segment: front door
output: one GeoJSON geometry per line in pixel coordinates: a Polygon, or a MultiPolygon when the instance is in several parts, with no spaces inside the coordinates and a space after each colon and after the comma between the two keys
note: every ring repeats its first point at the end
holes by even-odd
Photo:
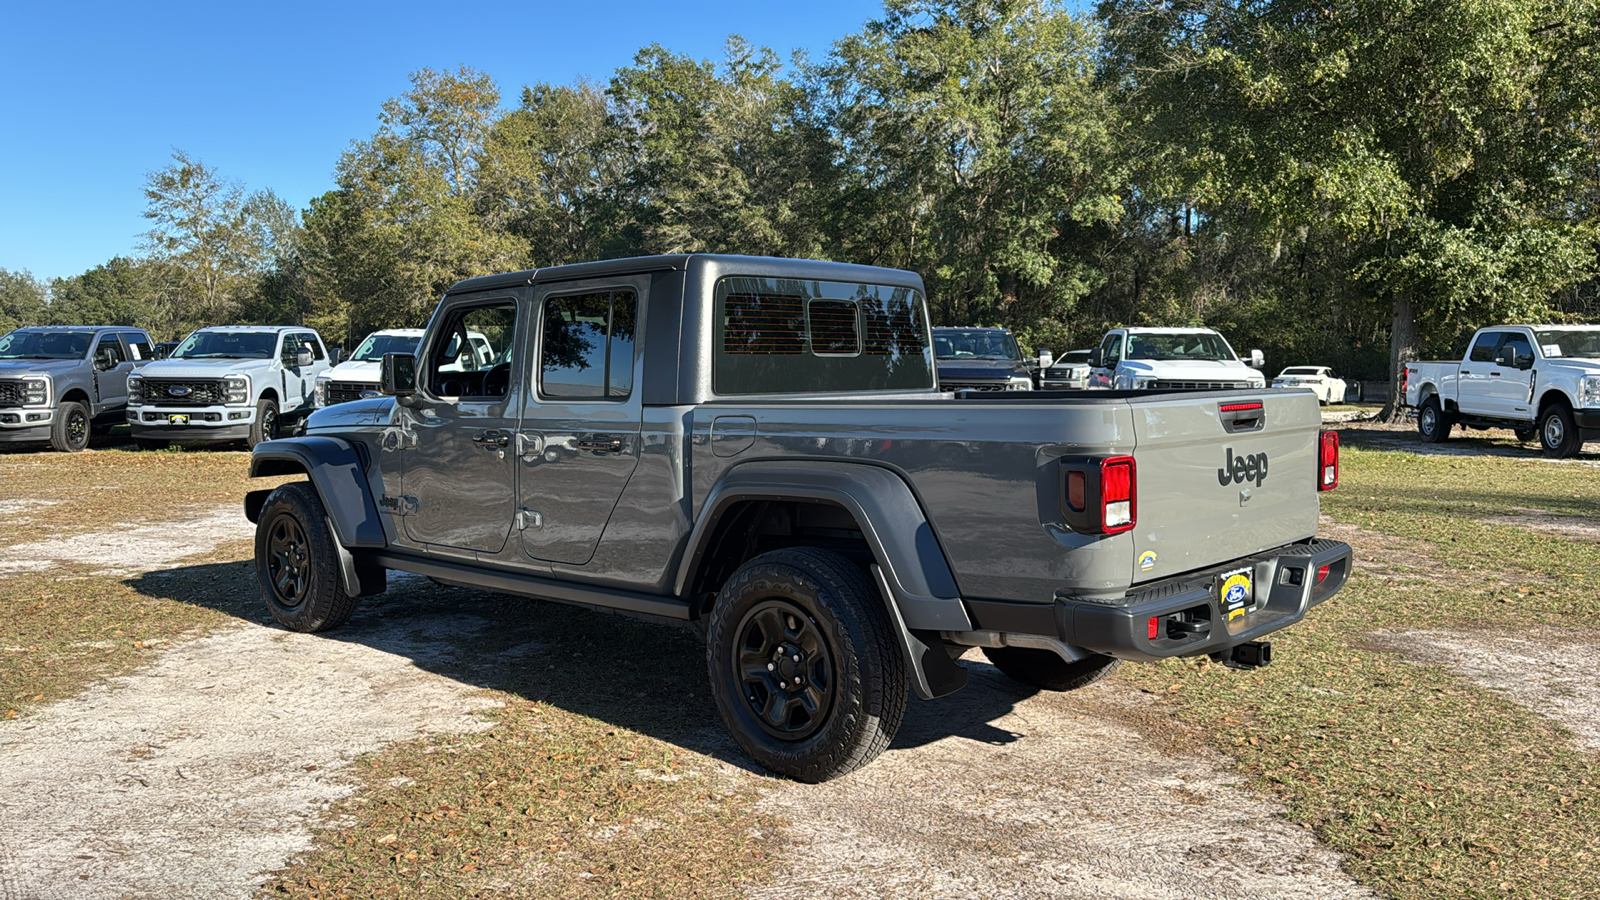
{"type": "Polygon", "coordinates": [[[1492,416],[1530,421],[1535,417],[1531,399],[1532,370],[1519,367],[1514,360],[1533,360],[1533,348],[1528,336],[1510,331],[1495,351],[1495,359],[1487,372],[1485,392],[1485,411],[1492,416]]]}
{"type": "Polygon", "coordinates": [[[515,352],[521,302],[510,296],[475,298],[469,296],[446,304],[437,315],[443,326],[431,332],[427,343],[419,349],[415,395],[399,409],[406,434],[402,479],[405,533],[411,540],[444,548],[492,553],[503,550],[515,515],[515,459],[513,445],[523,393],[515,387],[523,380],[514,369],[521,364],[515,352]],[[486,357],[468,336],[487,342],[491,353],[486,357]]]}
{"type": "Polygon", "coordinates": [[[535,294],[540,324],[532,386],[519,437],[519,527],[523,549],[532,559],[580,566],[589,562],[639,458],[642,411],[638,382],[646,277],[540,286],[535,294]]]}

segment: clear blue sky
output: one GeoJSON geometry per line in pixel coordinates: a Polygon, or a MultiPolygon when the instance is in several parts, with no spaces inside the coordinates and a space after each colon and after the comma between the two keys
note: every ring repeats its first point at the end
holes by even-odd
{"type": "Polygon", "coordinates": [[[142,217],[144,176],[169,163],[173,149],[182,149],[250,190],[270,188],[298,208],[331,187],[334,164],[348,142],[372,135],[381,101],[405,91],[412,70],[467,65],[491,74],[512,104],[523,85],[539,82],[567,83],[584,76],[602,82],[650,42],[700,58],[720,59],[726,36],[735,33],[787,56],[795,48],[823,58],[834,41],[882,14],[880,0],[809,0],[803,3],[724,2],[563,2],[388,3],[282,2],[263,5],[167,0],[153,3],[6,3],[3,15],[7,33],[0,73],[0,268],[29,271],[43,279],[78,274],[117,255],[133,255],[148,224],[142,217]]]}

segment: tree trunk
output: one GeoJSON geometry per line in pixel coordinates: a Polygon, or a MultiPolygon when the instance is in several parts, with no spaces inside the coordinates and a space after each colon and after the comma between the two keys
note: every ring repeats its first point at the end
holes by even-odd
{"type": "Polygon", "coordinates": [[[1404,420],[1404,393],[1401,385],[1405,364],[1418,358],[1419,330],[1414,306],[1408,294],[1394,297],[1394,312],[1390,340],[1390,382],[1387,401],[1379,417],[1382,421],[1394,423],[1404,420]]]}

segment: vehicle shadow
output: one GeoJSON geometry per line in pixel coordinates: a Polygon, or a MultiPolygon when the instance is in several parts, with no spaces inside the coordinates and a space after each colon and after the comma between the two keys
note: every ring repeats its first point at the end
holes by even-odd
{"type": "MultiPolygon", "coordinates": [[[[758,771],[728,736],[715,709],[707,683],[704,645],[686,628],[642,622],[604,612],[501,594],[440,586],[416,576],[393,572],[387,593],[363,601],[347,624],[312,638],[356,644],[411,661],[415,666],[459,682],[554,706],[699,752],[753,772],[758,771]]],[[[965,661],[973,676],[967,688],[950,697],[925,703],[912,696],[893,749],[909,749],[953,737],[996,745],[1016,741],[1020,735],[991,724],[1037,691],[1006,679],[986,663],[965,661]]],[[[252,563],[235,561],[182,567],[135,576],[126,582],[142,595],[210,608],[247,621],[277,629],[260,598],[252,563]]]]}

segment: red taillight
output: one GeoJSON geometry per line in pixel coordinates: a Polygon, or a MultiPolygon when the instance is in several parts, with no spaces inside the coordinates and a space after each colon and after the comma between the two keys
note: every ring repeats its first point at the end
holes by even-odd
{"type": "Polygon", "coordinates": [[[1263,403],[1259,401],[1249,402],[1221,405],[1219,409],[1223,412],[1258,410],[1263,409],[1263,403]]]}
{"type": "Polygon", "coordinates": [[[1338,462],[1339,452],[1339,441],[1337,432],[1330,431],[1321,433],[1319,444],[1318,480],[1317,485],[1319,491],[1327,491],[1336,488],[1338,484],[1339,466],[1338,462]]]}
{"type": "Polygon", "coordinates": [[[1125,456],[1106,459],[1101,462],[1100,480],[1102,533],[1115,534],[1133,529],[1136,522],[1136,480],[1135,463],[1132,457],[1125,456]]]}
{"type": "Polygon", "coordinates": [[[1319,584],[1326,580],[1330,572],[1330,565],[1322,565],[1317,569],[1316,583],[1319,584]]]}
{"type": "Polygon", "coordinates": [[[1148,621],[1147,631],[1149,640],[1155,640],[1160,636],[1159,617],[1151,617],[1148,621]]]}
{"type": "Polygon", "coordinates": [[[1068,471],[1067,500],[1069,508],[1076,512],[1083,512],[1087,505],[1087,481],[1086,474],[1081,471],[1068,471]]]}

